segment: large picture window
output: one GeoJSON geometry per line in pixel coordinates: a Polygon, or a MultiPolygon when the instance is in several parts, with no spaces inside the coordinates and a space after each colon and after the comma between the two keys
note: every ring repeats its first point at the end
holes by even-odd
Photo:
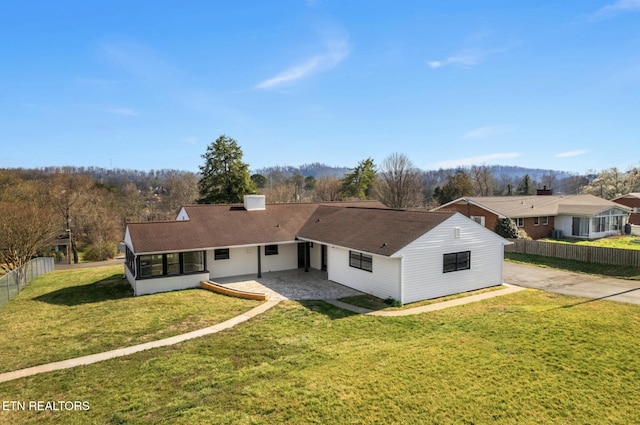
{"type": "Polygon", "coordinates": [[[350,261],[349,265],[352,267],[370,272],[372,272],[372,263],[373,257],[359,252],[350,251],[350,261]]]}
{"type": "Polygon", "coordinates": [[[466,251],[462,252],[443,254],[443,273],[445,273],[463,270],[470,269],[470,251],[466,251]]]}
{"type": "Polygon", "coordinates": [[[154,254],[152,255],[142,255],[139,257],[140,267],[140,276],[147,277],[157,276],[161,276],[164,274],[163,269],[163,254],[154,254]]]}
{"type": "Polygon", "coordinates": [[[167,276],[202,272],[206,271],[205,256],[204,251],[160,254],[142,255],[138,256],[138,278],[145,278],[167,276]]]}
{"type": "Polygon", "coordinates": [[[183,273],[187,273],[202,272],[206,270],[204,251],[194,251],[192,252],[186,252],[182,253],[183,261],[183,273]]]}

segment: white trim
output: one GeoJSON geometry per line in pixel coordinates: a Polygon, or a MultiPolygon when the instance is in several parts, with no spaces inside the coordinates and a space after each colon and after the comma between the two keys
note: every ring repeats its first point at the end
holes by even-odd
{"type": "Polygon", "coordinates": [[[479,203],[475,202],[471,200],[466,197],[462,197],[447,203],[435,208],[430,211],[435,211],[443,208],[450,205],[456,204],[459,202],[463,201],[468,204],[476,206],[498,216],[498,218],[502,219],[507,218],[505,215],[497,211],[491,209],[479,203]]]}

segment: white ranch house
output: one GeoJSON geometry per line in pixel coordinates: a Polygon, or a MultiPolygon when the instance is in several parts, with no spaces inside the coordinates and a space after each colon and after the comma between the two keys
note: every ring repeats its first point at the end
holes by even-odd
{"type": "Polygon", "coordinates": [[[329,280],[384,299],[391,298],[408,303],[502,284],[504,239],[459,213],[414,211],[380,208],[378,203],[362,202],[318,204],[265,204],[264,196],[248,195],[243,205],[199,205],[182,207],[175,221],[135,223],[128,224],[125,236],[126,253],[125,274],[136,295],[198,287],[200,282],[223,277],[253,274],[260,278],[263,273],[301,268],[326,271],[329,280]]]}

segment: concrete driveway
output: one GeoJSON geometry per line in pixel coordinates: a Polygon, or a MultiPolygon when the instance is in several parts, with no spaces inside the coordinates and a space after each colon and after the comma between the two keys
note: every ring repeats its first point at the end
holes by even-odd
{"type": "Polygon", "coordinates": [[[595,299],[602,299],[636,304],[640,304],[640,281],[625,280],[621,279],[600,277],[584,274],[575,273],[554,269],[504,262],[504,282],[510,284],[531,288],[541,289],[547,291],[567,295],[577,296],[595,299]]]}

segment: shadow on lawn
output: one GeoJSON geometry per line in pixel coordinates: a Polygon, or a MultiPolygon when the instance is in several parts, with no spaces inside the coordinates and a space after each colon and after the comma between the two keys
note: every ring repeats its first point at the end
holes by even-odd
{"type": "Polygon", "coordinates": [[[335,320],[353,316],[360,314],[350,311],[346,310],[336,307],[321,300],[299,300],[298,303],[308,309],[308,310],[322,314],[329,318],[331,320],[335,320]]]}
{"type": "Polygon", "coordinates": [[[72,306],[125,298],[133,297],[133,292],[131,287],[127,281],[123,279],[121,274],[114,274],[114,275],[96,282],[89,284],[64,288],[44,294],[34,298],[34,300],[45,302],[50,304],[72,306]]]}
{"type": "Polygon", "coordinates": [[[571,308],[580,305],[594,302],[602,300],[607,300],[608,298],[633,292],[640,290],[640,286],[639,288],[635,288],[604,296],[598,298],[588,299],[588,300],[575,303],[557,307],[552,309],[553,310],[558,309],[571,308]]]}

